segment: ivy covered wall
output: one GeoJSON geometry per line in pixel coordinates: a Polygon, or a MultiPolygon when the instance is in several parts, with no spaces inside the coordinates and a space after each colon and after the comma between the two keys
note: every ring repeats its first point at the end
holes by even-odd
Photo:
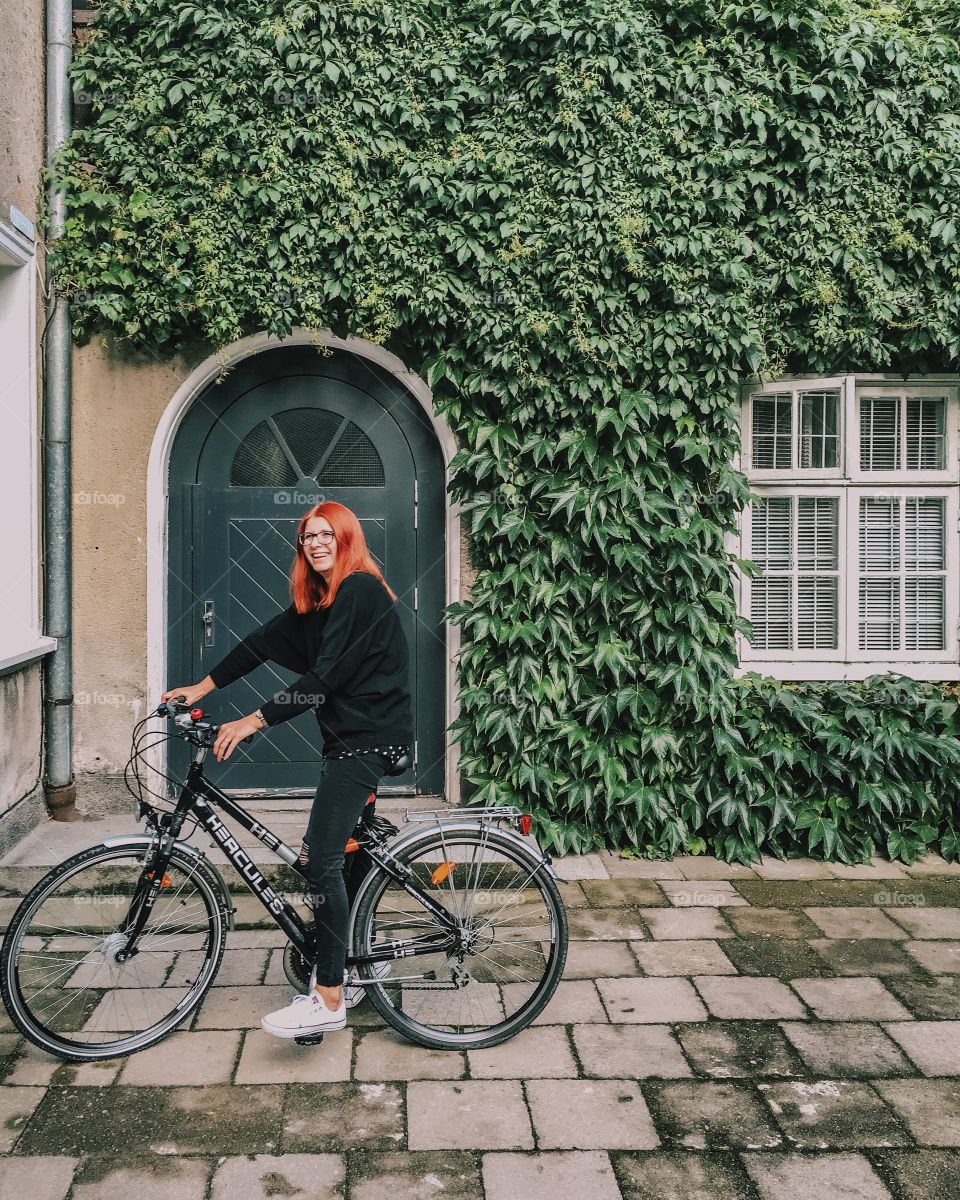
{"type": "Polygon", "coordinates": [[[956,371],[960,352],[960,56],[948,3],[779,0],[772,6],[716,0],[433,0],[317,2],[103,0],[73,81],[93,112],[60,159],[70,216],[54,261],[81,340],[98,331],[162,354],[198,339],[219,347],[251,332],[323,327],[382,343],[427,379],[462,448],[454,463],[454,493],[468,508],[475,586],[449,616],[462,624],[460,762],[479,802],[514,802],[535,812],[541,842],[563,851],[605,845],[651,854],[708,849],[731,859],[798,852],[855,860],[876,850],[911,859],[924,844],[957,854],[960,719],[952,688],[883,676],[861,684],[788,684],[734,675],[736,612],[725,539],[749,493],[736,471],[738,381],[762,372],[956,371]]]}

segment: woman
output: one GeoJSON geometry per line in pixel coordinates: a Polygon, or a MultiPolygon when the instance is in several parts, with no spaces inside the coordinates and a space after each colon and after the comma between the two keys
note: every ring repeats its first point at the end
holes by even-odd
{"type": "Polygon", "coordinates": [[[218,761],[228,758],[243,739],[262,728],[278,725],[313,707],[323,735],[321,776],[312,807],[300,862],[311,887],[316,931],[316,959],[307,996],[297,996],[291,1005],[262,1017],[262,1028],[277,1037],[292,1038],[345,1027],[346,1007],[343,987],[349,907],[342,869],[345,844],[361,815],[366,799],[384,774],[407,751],[413,739],[408,647],[394,604],[396,599],[368,550],[359,520],[351,510],[334,501],[314,506],[299,522],[297,552],[290,579],[291,605],[238,643],[199,684],[169,689],[162,700],[183,696],[188,705],[245,675],[268,659],[302,674],[296,682],[245,717],[222,725],[213,748],[218,761]]]}

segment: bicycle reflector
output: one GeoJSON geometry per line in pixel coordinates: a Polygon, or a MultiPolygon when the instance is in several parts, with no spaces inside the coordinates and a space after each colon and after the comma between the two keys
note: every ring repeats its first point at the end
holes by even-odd
{"type": "Polygon", "coordinates": [[[524,836],[528,836],[530,834],[532,826],[532,816],[528,814],[522,814],[519,821],[521,832],[524,836]]]}
{"type": "Polygon", "coordinates": [[[190,716],[192,720],[197,721],[203,719],[204,714],[202,709],[200,707],[196,707],[190,710],[190,716]]]}
{"type": "Polygon", "coordinates": [[[456,867],[457,863],[453,861],[445,861],[435,868],[431,875],[431,881],[434,885],[438,885],[446,880],[451,872],[456,867]]]}

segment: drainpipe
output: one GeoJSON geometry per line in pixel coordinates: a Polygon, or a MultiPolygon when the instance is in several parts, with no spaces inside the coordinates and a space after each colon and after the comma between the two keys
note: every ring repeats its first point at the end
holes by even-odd
{"type": "MultiPolygon", "coordinates": [[[[72,642],[71,638],[72,562],[71,435],[71,319],[67,301],[57,297],[52,275],[45,263],[48,322],[44,342],[43,403],[44,578],[44,633],[57,639],[57,649],[44,659],[45,799],[52,816],[58,820],[78,820],[75,783],[72,768],[72,642]]],[[[71,131],[72,101],[68,72],[71,60],[72,0],[46,0],[46,161],[48,166],[71,131]]],[[[47,198],[50,221],[48,244],[61,235],[65,216],[65,196],[49,185],[47,198]]]]}

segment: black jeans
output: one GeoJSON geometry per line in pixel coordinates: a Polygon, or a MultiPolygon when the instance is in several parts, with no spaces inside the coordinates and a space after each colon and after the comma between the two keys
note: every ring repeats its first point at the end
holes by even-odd
{"type": "Polygon", "coordinates": [[[320,779],[316,792],[301,853],[301,867],[310,887],[316,934],[316,982],[322,986],[336,987],[342,984],[345,965],[349,907],[343,872],[345,845],[359,820],[368,797],[384,774],[386,764],[379,754],[364,754],[342,759],[323,759],[320,779]]]}

